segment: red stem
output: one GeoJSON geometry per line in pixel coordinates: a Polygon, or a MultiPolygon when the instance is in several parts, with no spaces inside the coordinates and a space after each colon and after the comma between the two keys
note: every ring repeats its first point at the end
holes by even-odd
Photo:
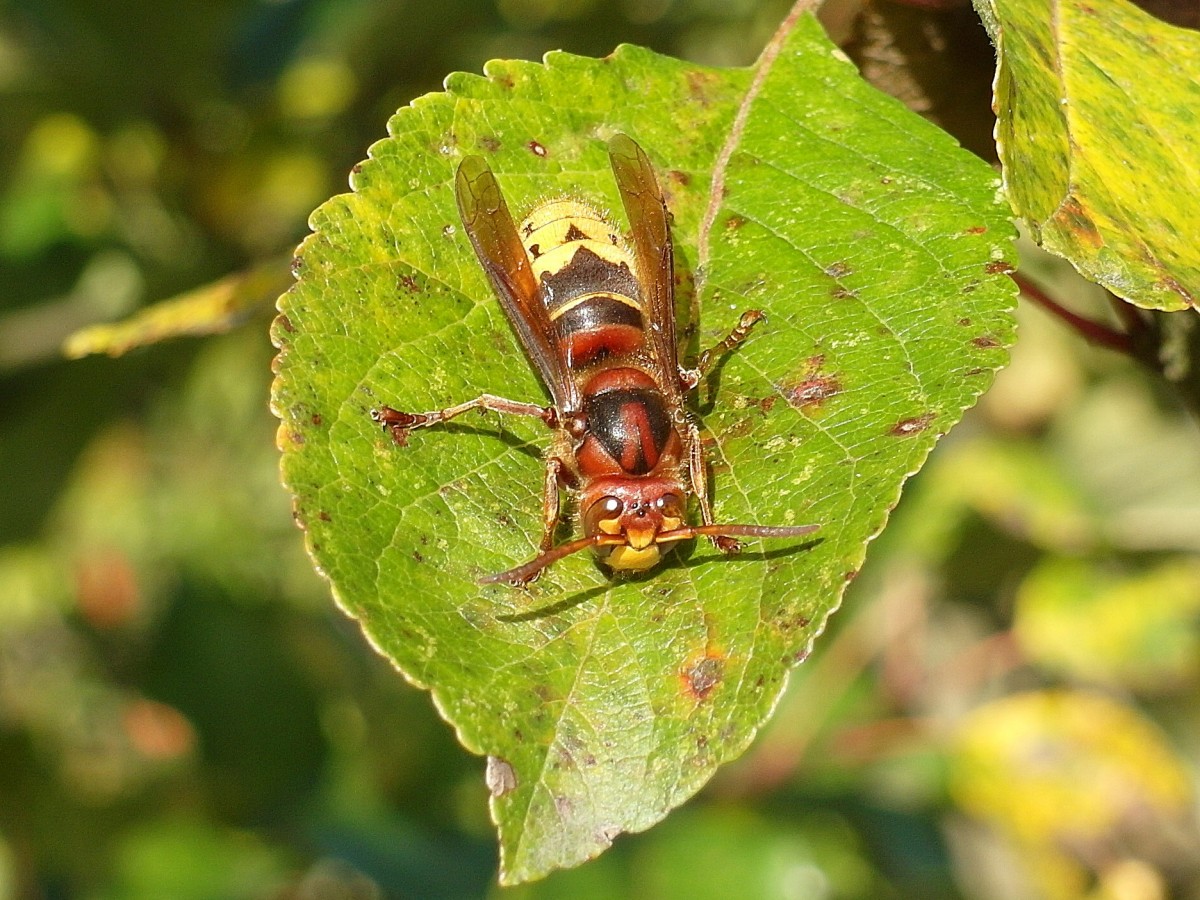
{"type": "Polygon", "coordinates": [[[1013,274],[1022,294],[1063,321],[1091,343],[1134,357],[1136,355],[1133,341],[1128,333],[1116,330],[1104,324],[1079,315],[1065,308],[1032,282],[1019,274],[1013,274]]]}

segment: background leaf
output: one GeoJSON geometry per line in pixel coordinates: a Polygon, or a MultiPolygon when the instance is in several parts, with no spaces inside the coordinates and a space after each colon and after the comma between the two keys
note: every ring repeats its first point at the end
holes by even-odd
{"type": "Polygon", "coordinates": [[[1103,684],[1123,684],[1158,690],[1194,677],[1200,662],[1196,615],[1200,600],[1200,564],[1187,558],[1171,559],[1142,573],[1107,572],[1078,559],[1049,559],[1037,567],[1022,585],[1016,599],[1015,633],[1025,654],[1049,670],[1066,672],[1103,684]],[[1087,619],[1091,626],[1082,632],[1077,626],[1080,619],[1087,619]]]}
{"type": "Polygon", "coordinates": [[[603,61],[551,53],[544,66],[494,61],[483,78],[460,74],[398,114],[352,178],[353,191],[321,206],[296,262],[301,282],[282,299],[275,337],[282,349],[274,393],[285,472],[312,554],[344,607],[411,680],[428,688],[468,749],[495,757],[493,810],[501,835],[502,881],[521,881],[599,853],[619,832],[646,829],[703,785],[718,765],[742,751],[775,703],[790,667],[805,655],[898,496],[900,485],[989,381],[1011,340],[1010,227],[997,205],[993,174],[944,135],[865,86],[810,19],[803,19],[770,67],[751,71],[705,69],[625,46],[603,61]],[[529,401],[543,397],[470,251],[455,210],[450,178],[462,154],[485,152],[516,212],[554,194],[573,193],[619,210],[604,143],[619,130],[639,141],[656,165],[674,216],[678,271],[699,330],[685,331],[694,347],[719,338],[747,306],[763,308],[770,319],[702,391],[719,520],[776,524],[823,523],[816,546],[756,546],[730,560],[699,544],[644,579],[612,580],[583,556],[564,560],[526,591],[477,587],[475,579],[529,558],[539,533],[540,450],[548,435],[536,424],[481,419],[416,435],[401,449],[372,424],[367,411],[380,403],[428,410],[487,391],[529,401]],[[735,121],[739,137],[707,244],[707,281],[694,302],[688,296],[714,165],[735,121]]]}
{"type": "Polygon", "coordinates": [[[76,358],[96,353],[120,356],[134,349],[175,337],[221,333],[230,330],[261,311],[280,290],[286,288],[286,258],[270,260],[241,273],[230,275],[181,295],[154,303],[122,321],[89,326],[72,333],[64,343],[63,352],[67,357],[76,358]]]}
{"type": "Polygon", "coordinates": [[[1193,306],[1200,289],[1200,252],[1193,237],[1200,205],[1200,34],[1164,23],[1123,0],[975,0],[998,50],[999,67],[996,85],[997,141],[1010,201],[1041,246],[1070,260],[1082,274],[1141,307],[1171,310],[1193,306]]]}
{"type": "MultiPolygon", "coordinates": [[[[1082,690],[1039,690],[1013,694],[977,708],[959,724],[955,756],[951,760],[950,791],[962,808],[1006,834],[1028,870],[1036,873],[1041,897],[1085,897],[1093,877],[1070,852],[1070,847],[1118,847],[1144,870],[1137,856],[1169,855],[1170,827],[1163,827],[1159,818],[1177,821],[1185,816],[1192,800],[1191,781],[1157,727],[1145,717],[1106,696],[1082,690]]],[[[1105,880],[1116,875],[1115,862],[1105,880]]]]}

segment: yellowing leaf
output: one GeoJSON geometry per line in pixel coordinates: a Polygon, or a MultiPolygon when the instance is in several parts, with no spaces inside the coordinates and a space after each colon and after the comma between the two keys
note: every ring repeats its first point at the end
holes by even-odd
{"type": "Polygon", "coordinates": [[[1170,562],[1143,573],[1121,575],[1109,573],[1084,560],[1064,559],[1041,563],[1027,578],[1018,592],[1014,629],[1025,653],[1043,665],[1084,678],[1147,689],[1200,673],[1200,633],[1195,620],[1200,607],[1200,564],[1187,560],[1170,562]]]}
{"type": "Polygon", "coordinates": [[[79,330],[68,337],[63,346],[63,354],[73,359],[101,352],[116,357],[136,348],[180,336],[222,333],[234,327],[259,310],[285,286],[287,281],[286,261],[275,259],[258,265],[245,272],[233,274],[142,309],[123,321],[90,326],[79,330]]]}
{"type": "Polygon", "coordinates": [[[952,760],[951,792],[959,807],[990,824],[1012,842],[1042,897],[1084,897],[1087,883],[1097,875],[1072,851],[1097,846],[1122,846],[1134,836],[1140,845],[1152,844],[1156,833],[1168,834],[1181,825],[1192,801],[1191,777],[1155,725],[1135,711],[1100,694],[1064,691],[1031,691],[994,701],[977,709],[961,723],[952,760]]]}
{"type": "Polygon", "coordinates": [[[1194,305],[1200,293],[1200,241],[1196,241],[1196,224],[1200,219],[1200,33],[1166,24],[1123,0],[975,0],[998,50],[999,64],[995,92],[998,117],[997,139],[1009,200],[1040,245],[1070,260],[1083,275],[1139,306],[1173,311],[1194,305]]]}

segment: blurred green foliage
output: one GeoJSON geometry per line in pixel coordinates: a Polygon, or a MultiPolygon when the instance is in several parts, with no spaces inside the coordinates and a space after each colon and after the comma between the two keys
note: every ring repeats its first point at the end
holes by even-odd
{"type": "MultiPolygon", "coordinates": [[[[498,897],[482,761],[464,754],[425,696],[404,684],[339,613],[307,561],[278,483],[265,316],[225,336],[155,345],[119,359],[58,360],[59,343],[73,331],[285,255],[304,233],[307,212],[336,190],[393,111],[458,68],[477,72],[488,57],[536,57],[552,47],[601,55],[623,40],[706,63],[747,64],[773,29],[785,4],[680,0],[604,4],[587,0],[191,2],[11,1],[0,19],[0,745],[0,898],[498,897]]],[[[1196,553],[1200,548],[1200,449],[1195,425],[1131,362],[1085,348],[1037,311],[1026,311],[1013,365],[914,481],[839,612],[756,744],[690,805],[647,834],[624,837],[597,862],[503,894],[511,897],[1190,897],[1200,879],[1200,839],[1191,813],[1199,752],[1196,553]]],[[[1101,308],[1084,283],[1031,253],[1028,266],[1061,293],[1101,308]]]]}

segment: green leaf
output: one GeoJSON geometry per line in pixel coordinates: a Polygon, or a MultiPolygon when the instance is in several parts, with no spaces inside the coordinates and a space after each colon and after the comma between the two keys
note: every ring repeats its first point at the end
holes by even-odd
{"type": "Polygon", "coordinates": [[[1200,216],[1200,34],[1166,24],[1123,0],[975,0],[998,51],[999,65],[995,91],[998,115],[997,140],[1010,202],[1042,247],[1069,259],[1084,276],[1139,306],[1173,311],[1194,305],[1200,289],[1200,248],[1193,236],[1200,216]]]}
{"type": "Polygon", "coordinates": [[[757,70],[713,70],[625,46],[603,61],[551,53],[543,64],[491,62],[485,78],[459,74],[397,114],[352,179],[353,191],[321,206],[298,256],[299,283],[282,299],[275,337],[281,348],[273,403],[282,420],[283,471],[313,555],[342,605],[411,681],[427,688],[467,749],[487,755],[501,845],[501,881],[515,883],[595,856],[620,832],[645,830],[698,790],[721,763],[740,754],[773,708],[791,667],[806,655],[899,495],[900,485],[988,383],[1012,339],[1011,230],[991,171],[939,131],[868,87],[807,16],[757,70]],[[409,410],[434,409],[488,392],[526,401],[546,402],[458,223],[451,178],[462,155],[485,153],[514,212],[566,192],[621,210],[605,147],[617,131],[633,136],[652,159],[672,209],[682,307],[698,326],[694,348],[721,338],[749,306],[764,309],[769,318],[700,391],[719,521],[771,524],[822,523],[816,544],[753,543],[732,559],[697,541],[645,577],[613,579],[582,553],[555,564],[527,590],[478,586],[475,580],[532,558],[540,535],[541,453],[551,437],[538,422],[485,417],[415,433],[399,448],[367,415],[382,402],[409,410]],[[714,170],[726,141],[731,148],[718,207],[708,214],[714,170]],[[707,213],[706,276],[697,299],[689,295],[707,213]]]}

